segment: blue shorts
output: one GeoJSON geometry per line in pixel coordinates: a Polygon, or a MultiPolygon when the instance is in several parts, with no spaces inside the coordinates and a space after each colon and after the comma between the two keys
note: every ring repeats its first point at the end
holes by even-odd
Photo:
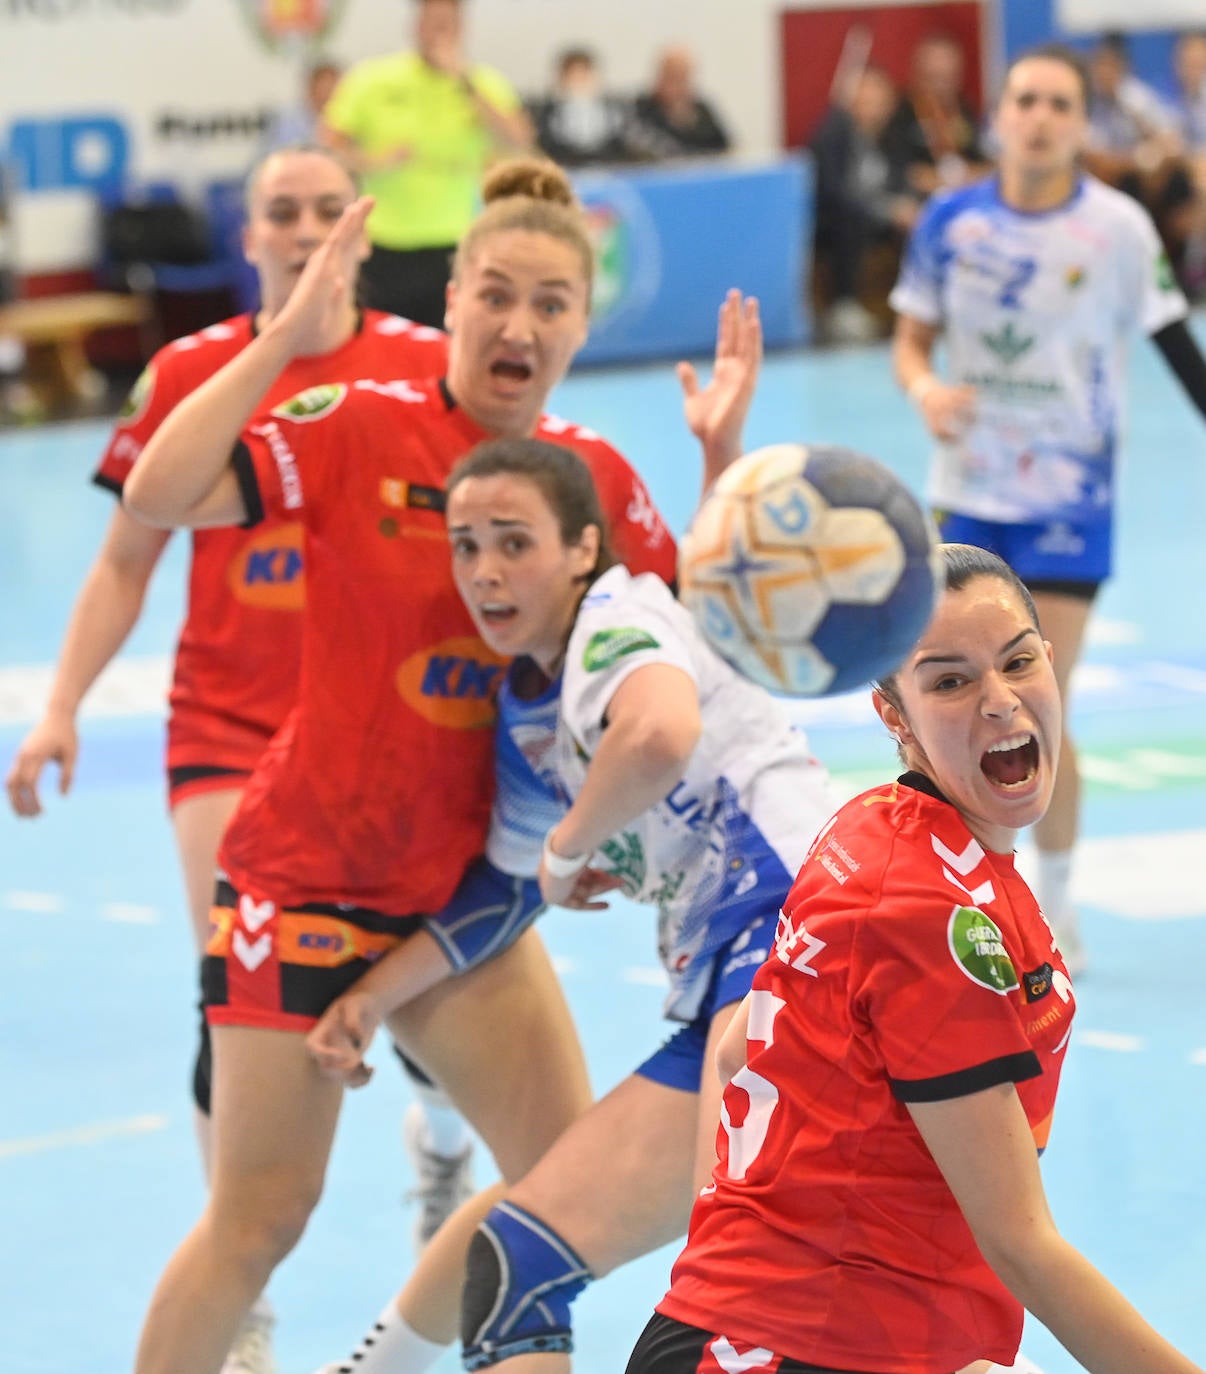
{"type": "Polygon", "coordinates": [[[778,914],[764,915],[757,918],[727,944],[718,949],[714,957],[712,976],[697,1017],[674,1034],[651,1056],[636,1069],[636,1074],[668,1087],[694,1093],[700,1092],[707,1041],[713,1017],[719,1009],[742,1000],[750,990],[755,972],[768,958],[774,943],[778,914]]]}
{"type": "Polygon", "coordinates": [[[519,878],[504,873],[482,857],[470,865],[448,905],[440,912],[424,919],[424,928],[436,939],[457,974],[462,973],[500,954],[511,945],[545,909],[536,880],[519,878]]]}
{"type": "Polygon", "coordinates": [[[1067,590],[1073,594],[1091,594],[1111,573],[1112,513],[1108,510],[1095,520],[1055,520],[1033,523],[1007,523],[984,520],[960,513],[937,510],[934,514],[943,541],[963,543],[990,550],[1002,558],[1031,590],[1067,590]]]}

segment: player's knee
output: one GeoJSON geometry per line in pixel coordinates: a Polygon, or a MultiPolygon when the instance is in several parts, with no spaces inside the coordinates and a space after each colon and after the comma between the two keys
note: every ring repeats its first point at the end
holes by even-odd
{"type": "Polygon", "coordinates": [[[202,1011],[199,1046],[194,1064],[193,1079],[193,1096],[197,1107],[204,1116],[209,1116],[211,1111],[212,1067],[212,1046],[208,1024],[202,1011]]]}
{"type": "Polygon", "coordinates": [[[469,1247],[462,1311],[463,1364],[467,1370],[478,1370],[526,1352],[568,1352],[573,1348],[569,1305],[593,1277],[585,1264],[553,1230],[531,1214],[505,1201],[494,1207],[480,1223],[469,1247]]]}

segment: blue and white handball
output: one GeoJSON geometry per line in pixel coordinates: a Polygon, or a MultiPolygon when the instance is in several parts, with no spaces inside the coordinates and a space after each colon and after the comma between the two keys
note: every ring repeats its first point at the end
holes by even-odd
{"type": "Polygon", "coordinates": [[[781,444],[752,451],[726,470],[703,503],[679,549],[679,594],[711,646],[743,675],[774,692],[795,696],[821,696],[850,690],[893,671],[908,653],[932,615],[942,575],[933,523],[904,483],[881,462],[840,446],[781,444]]]}

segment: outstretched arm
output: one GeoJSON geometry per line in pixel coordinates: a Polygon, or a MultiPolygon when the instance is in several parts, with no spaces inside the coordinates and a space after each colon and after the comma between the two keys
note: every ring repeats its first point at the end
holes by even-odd
{"type": "Polygon", "coordinates": [[[908,1103],[910,1114],[959,1205],[983,1256],[1013,1295],[1048,1328],[1090,1374],[1202,1374],[1201,1370],[1154,1331],[1120,1293],[1057,1231],[1044,1194],[1033,1137],[1014,1085],[1004,1084],[967,1096],[936,1103],[908,1103]]]}
{"type": "Polygon", "coordinates": [[[146,524],[159,527],[237,524],[247,518],[246,506],[230,461],[232,449],[272,383],[295,356],[326,353],[338,340],[356,274],[364,223],[373,201],[363,197],[347,208],[324,243],[312,254],[286,304],[255,340],[205,383],[174,408],[144,449],[125,484],[123,498],[127,509],[146,524]]]}
{"type": "Polygon", "coordinates": [[[701,444],[704,459],[703,492],[707,492],[725,468],[742,455],[742,433],[761,367],[763,340],[758,301],[734,289],[729,291],[719,311],[716,347],[712,375],[707,385],[701,387],[696,369],[688,362],[679,362],[676,371],[683,390],[685,417],[689,428],[701,444]]]}
{"type": "Polygon", "coordinates": [[[1206,419],[1206,361],[1184,319],[1174,322],[1151,336],[1187,394],[1202,416],[1206,419]]]}

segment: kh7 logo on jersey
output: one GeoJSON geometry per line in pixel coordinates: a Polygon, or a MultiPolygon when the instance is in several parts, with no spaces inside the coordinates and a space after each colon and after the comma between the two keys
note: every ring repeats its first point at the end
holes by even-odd
{"type": "Polygon", "coordinates": [[[464,730],[490,727],[495,721],[495,689],[508,660],[492,653],[477,637],[465,636],[449,639],[415,653],[400,666],[395,677],[396,689],[405,702],[420,715],[438,726],[464,730]]]}
{"type": "Polygon", "coordinates": [[[302,552],[303,530],[299,523],[290,523],[261,530],[248,539],[228,565],[227,584],[234,597],[242,604],[264,609],[298,611],[303,608],[305,600],[304,568],[302,552]]]}

